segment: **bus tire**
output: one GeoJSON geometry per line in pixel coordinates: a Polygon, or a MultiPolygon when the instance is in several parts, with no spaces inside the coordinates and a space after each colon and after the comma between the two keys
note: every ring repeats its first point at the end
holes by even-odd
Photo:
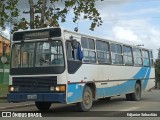
{"type": "Polygon", "coordinates": [[[131,101],[131,92],[130,94],[126,94],[126,99],[127,101],[131,101]]]}
{"type": "Polygon", "coordinates": [[[134,101],[139,101],[141,98],[141,87],[139,83],[136,83],[135,88],[135,92],[131,94],[131,100],[134,101]]]}
{"type": "Polygon", "coordinates": [[[43,111],[49,110],[49,109],[51,105],[51,103],[49,102],[35,102],[35,104],[38,110],[43,111]]]}
{"type": "Polygon", "coordinates": [[[93,94],[91,88],[89,86],[85,86],[82,97],[82,102],[81,102],[77,104],[79,111],[84,112],[86,112],[90,110],[92,106],[93,102],[93,94]]]}
{"type": "Polygon", "coordinates": [[[137,83],[136,82],[135,87],[134,93],[126,94],[126,100],[129,101],[139,101],[141,98],[141,87],[139,83],[137,83]]]}

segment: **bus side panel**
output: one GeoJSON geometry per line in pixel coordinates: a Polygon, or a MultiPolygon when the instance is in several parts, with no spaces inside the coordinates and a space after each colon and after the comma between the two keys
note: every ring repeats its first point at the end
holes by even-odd
{"type": "Polygon", "coordinates": [[[119,85],[119,95],[124,94],[130,93],[134,92],[134,88],[135,86],[136,80],[130,79],[132,80],[128,80],[128,81],[123,83],[119,85]]]}
{"type": "Polygon", "coordinates": [[[151,68],[149,78],[150,78],[146,84],[145,82],[146,86],[145,88],[142,89],[147,90],[148,90],[154,87],[155,85],[155,68],[151,68]]]}
{"type": "Polygon", "coordinates": [[[148,78],[153,78],[151,77],[155,78],[154,77],[154,67],[151,73],[151,68],[149,67],[142,67],[133,78],[133,80],[128,80],[127,82],[123,83],[122,81],[120,85],[119,83],[119,88],[120,94],[123,94],[127,92],[128,93],[134,92],[134,88],[137,80],[141,80],[141,83],[142,91],[147,90],[153,87],[154,86],[154,79],[153,80],[152,80],[148,78]]]}
{"type": "MultiPolygon", "coordinates": [[[[82,79],[85,77],[89,78],[89,80],[91,80],[96,79],[97,81],[95,84],[96,84],[96,99],[106,97],[124,94],[131,93],[133,93],[135,88],[136,81],[139,80],[141,81],[142,92],[143,91],[153,87],[154,85],[154,80],[148,79],[154,77],[154,67],[152,71],[151,69],[153,68],[147,67],[134,67],[136,68],[132,70],[133,75],[131,76],[131,72],[128,71],[128,69],[125,69],[121,70],[119,74],[115,73],[109,74],[104,74],[102,75],[107,75],[106,77],[101,75],[101,73],[97,69],[95,65],[91,67],[95,67],[96,69],[90,69],[90,72],[82,72],[81,70],[80,74],[78,70],[76,73],[78,74],[71,75],[69,79],[72,81],[75,79],[78,80],[78,79],[82,79]],[[105,81],[107,82],[102,82],[98,81],[98,79],[100,80],[102,79],[103,81],[104,77],[106,78],[111,78],[105,81]],[[114,74],[115,75],[121,76],[120,80],[115,77],[113,79],[114,74]],[[95,72],[96,70],[97,74],[95,74],[95,72]],[[94,73],[94,74],[90,74],[93,73],[94,73]],[[103,77],[103,78],[99,78],[102,77],[103,77]],[[81,74],[82,73],[84,74],[81,74]],[[124,78],[126,79],[123,79],[124,78]]],[[[68,84],[67,99],[67,103],[71,103],[80,102],[82,101],[82,97],[84,86],[84,84],[72,83],[73,84],[68,84]]],[[[106,72],[104,69],[105,73],[110,73],[110,70],[112,70],[108,68],[106,72]]],[[[119,67],[113,67],[115,66],[111,67],[113,70],[114,72],[115,68],[119,69],[119,67]]],[[[88,68],[82,71],[87,71],[88,68]]],[[[101,67],[100,65],[99,67],[101,67]]],[[[107,66],[109,67],[111,66],[107,66]]],[[[81,68],[83,68],[82,66],[81,68]]]]}
{"type": "Polygon", "coordinates": [[[96,98],[103,98],[104,96],[105,87],[104,89],[105,85],[105,84],[102,86],[103,83],[99,83],[101,82],[97,83],[96,84],[96,98]]]}
{"type": "Polygon", "coordinates": [[[136,80],[127,80],[129,81],[122,83],[124,84],[118,85],[116,85],[118,83],[116,83],[117,81],[108,82],[106,86],[103,87],[105,88],[96,88],[96,99],[106,97],[114,96],[127,93],[132,93],[134,91],[135,81],[136,80]],[[115,85],[113,85],[114,83],[115,85]]]}
{"type": "Polygon", "coordinates": [[[67,103],[71,103],[80,102],[82,101],[82,97],[84,86],[84,84],[78,84],[74,83],[72,84],[68,84],[68,88],[67,92],[68,90],[67,95],[67,103]]]}
{"type": "MultiPolygon", "coordinates": [[[[133,76],[130,80],[123,80],[119,81],[119,85],[115,85],[117,84],[117,81],[112,81],[108,82],[106,86],[103,87],[105,88],[97,88],[96,93],[96,98],[100,98],[109,96],[113,96],[117,95],[130,93],[134,92],[134,90],[136,82],[138,79],[141,80],[142,91],[146,89],[148,89],[147,85],[151,87],[155,85],[152,84],[154,84],[153,80],[151,81],[149,81],[151,70],[151,68],[147,67],[142,67],[137,73],[137,74],[133,76]],[[143,79],[140,78],[145,78],[143,79]],[[104,92],[104,96],[103,95],[104,92]]],[[[152,75],[154,73],[153,71],[152,75]]]]}
{"type": "MultiPolygon", "coordinates": [[[[134,92],[134,88],[137,80],[141,80],[141,83],[142,91],[146,90],[147,85],[149,84],[149,80],[151,71],[151,68],[149,67],[142,67],[137,73],[136,75],[131,78],[131,79],[126,82],[120,82],[119,87],[119,93],[122,94],[134,92]]],[[[153,85],[150,85],[151,88],[153,85]]]]}

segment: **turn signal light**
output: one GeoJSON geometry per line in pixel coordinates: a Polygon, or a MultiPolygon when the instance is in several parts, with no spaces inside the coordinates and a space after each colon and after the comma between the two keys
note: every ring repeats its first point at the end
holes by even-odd
{"type": "Polygon", "coordinates": [[[65,86],[52,86],[51,88],[50,86],[50,91],[63,92],[65,92],[66,89],[65,86]]]}
{"type": "Polygon", "coordinates": [[[55,89],[55,91],[60,92],[64,92],[65,90],[65,86],[56,86],[55,89]]]}

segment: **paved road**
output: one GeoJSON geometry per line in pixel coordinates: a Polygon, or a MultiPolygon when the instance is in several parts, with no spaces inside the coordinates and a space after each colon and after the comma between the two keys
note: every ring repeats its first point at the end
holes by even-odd
{"type": "MultiPolygon", "coordinates": [[[[79,113],[81,112],[74,112],[77,111],[76,105],[72,104],[73,105],[56,104],[52,104],[50,111],[46,113],[43,113],[43,115],[48,116],[46,115],[52,116],[54,115],[59,117],[60,116],[82,116],[104,116],[102,117],[111,116],[123,116],[127,114],[122,111],[132,112],[131,113],[134,111],[141,111],[145,112],[149,111],[149,113],[155,113],[158,111],[160,111],[160,90],[152,90],[151,92],[147,92],[143,93],[141,101],[127,101],[125,100],[125,96],[120,96],[114,97],[110,100],[112,101],[102,101],[104,100],[95,101],[93,106],[91,110],[91,112],[79,113]]],[[[27,107],[16,108],[8,109],[1,109],[1,111],[29,111],[38,112],[37,108],[34,106],[29,106],[27,107]]],[[[160,115],[160,112],[159,113],[160,115]]]]}

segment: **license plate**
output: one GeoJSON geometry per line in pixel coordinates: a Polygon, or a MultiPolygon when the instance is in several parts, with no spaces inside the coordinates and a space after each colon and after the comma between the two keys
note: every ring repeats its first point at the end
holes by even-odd
{"type": "Polygon", "coordinates": [[[27,99],[32,100],[33,100],[37,99],[37,95],[27,95],[27,99]]]}

